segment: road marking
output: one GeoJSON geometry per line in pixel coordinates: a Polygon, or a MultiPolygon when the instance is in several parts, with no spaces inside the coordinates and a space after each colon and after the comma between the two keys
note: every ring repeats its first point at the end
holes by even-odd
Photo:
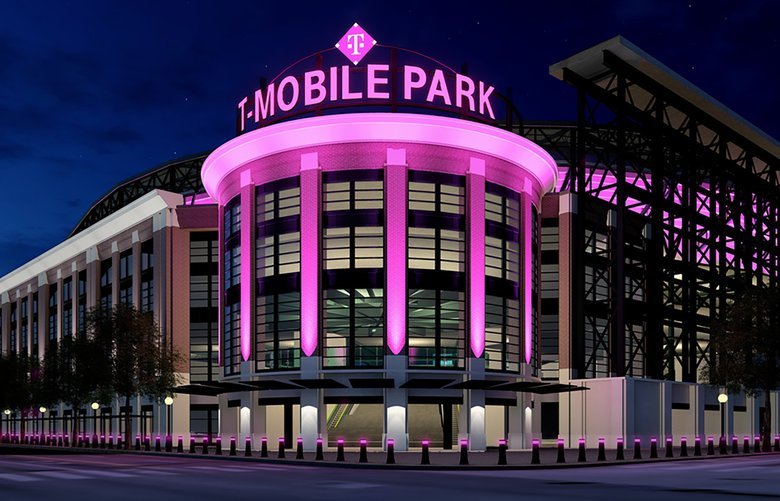
{"type": "Polygon", "coordinates": [[[89,479],[89,476],[80,475],[76,474],[68,473],[64,471],[37,471],[35,472],[30,472],[37,475],[66,480],[70,480],[89,479]]]}
{"type": "Polygon", "coordinates": [[[0,479],[5,479],[18,482],[26,482],[42,480],[37,478],[31,477],[25,475],[9,474],[0,474],[0,479]]]}

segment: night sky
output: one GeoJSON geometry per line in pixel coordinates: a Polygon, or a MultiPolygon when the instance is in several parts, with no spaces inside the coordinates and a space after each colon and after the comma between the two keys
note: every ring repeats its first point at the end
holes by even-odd
{"type": "Polygon", "coordinates": [[[417,50],[456,68],[468,62],[470,74],[501,89],[512,86],[514,101],[526,119],[574,119],[574,90],[549,76],[547,66],[619,33],[769,134],[780,138],[780,55],[780,2],[768,1],[525,1],[411,2],[283,1],[213,2],[181,1],[27,2],[0,0],[0,170],[5,193],[0,202],[0,276],[61,242],[91,205],[119,182],[168,161],[215,148],[234,136],[236,101],[254,90],[261,75],[270,78],[299,58],[332,46],[355,20],[380,42],[417,50]]]}

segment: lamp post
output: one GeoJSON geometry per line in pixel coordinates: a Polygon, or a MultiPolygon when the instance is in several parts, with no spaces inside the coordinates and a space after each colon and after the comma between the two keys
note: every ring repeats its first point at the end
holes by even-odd
{"type": "Polygon", "coordinates": [[[41,416],[41,426],[38,434],[41,435],[45,434],[45,413],[47,412],[47,408],[43,405],[38,408],[41,416]]]}
{"type": "Polygon", "coordinates": [[[6,431],[9,435],[13,432],[11,432],[10,419],[11,410],[6,408],[3,412],[4,416],[5,414],[6,424],[6,431]]]}
{"type": "Polygon", "coordinates": [[[721,417],[721,437],[725,437],[725,407],[728,400],[728,393],[720,393],[717,398],[720,405],[721,417]]]}
{"type": "Polygon", "coordinates": [[[98,402],[94,402],[90,405],[93,411],[93,434],[97,436],[97,410],[98,410],[100,406],[98,402]]]}
{"type": "Polygon", "coordinates": [[[164,400],[165,405],[167,406],[167,410],[166,414],[167,416],[167,420],[166,435],[171,435],[172,429],[172,418],[171,409],[172,411],[173,398],[170,396],[166,396],[164,400]]]}

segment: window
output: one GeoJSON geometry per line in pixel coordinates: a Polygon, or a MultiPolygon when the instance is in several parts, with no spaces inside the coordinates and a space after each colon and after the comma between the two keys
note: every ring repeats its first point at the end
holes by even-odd
{"type": "Polygon", "coordinates": [[[132,285],[133,265],[133,259],[132,250],[128,250],[120,254],[119,263],[119,303],[127,305],[131,305],[133,302],[133,289],[132,285]]]}
{"type": "Polygon", "coordinates": [[[520,351],[520,337],[521,333],[520,320],[520,303],[517,298],[511,299],[486,294],[485,329],[485,350],[486,368],[490,370],[507,371],[515,372],[519,371],[520,351]]]}
{"type": "Polygon", "coordinates": [[[218,377],[218,301],[218,251],[219,245],[217,232],[193,232],[190,236],[190,381],[195,382],[215,381],[218,377]]]}
{"type": "Polygon", "coordinates": [[[409,366],[416,367],[462,368],[464,363],[465,349],[465,294],[460,291],[429,289],[409,289],[408,303],[409,366]]]}
{"type": "Polygon", "coordinates": [[[324,228],[323,233],[323,260],[325,269],[372,268],[382,268],[384,264],[384,250],[383,227],[349,227],[345,228],[324,228]]]}
{"type": "Polygon", "coordinates": [[[268,370],[295,369],[300,366],[300,292],[261,295],[257,297],[256,316],[257,321],[256,344],[256,370],[268,370]]]}
{"type": "Polygon", "coordinates": [[[154,267],[153,240],[146,240],[141,245],[141,261],[140,308],[142,312],[149,312],[154,310],[154,267]]]}
{"type": "Polygon", "coordinates": [[[28,302],[27,298],[21,300],[21,317],[20,340],[20,351],[24,354],[28,354],[28,302]]]}
{"type": "Polygon", "coordinates": [[[438,270],[440,271],[465,272],[465,232],[434,228],[408,228],[408,268],[413,269],[438,270]]]}
{"type": "Polygon", "coordinates": [[[38,306],[38,294],[37,292],[33,294],[32,301],[32,319],[31,342],[31,353],[33,357],[38,357],[39,353],[38,343],[39,329],[38,306]]]}
{"type": "Polygon", "coordinates": [[[382,171],[374,171],[360,172],[350,171],[354,175],[363,175],[376,178],[371,180],[349,180],[328,182],[324,183],[323,210],[328,211],[347,211],[358,210],[383,209],[384,205],[383,181],[380,176],[382,171]]]}
{"type": "Polygon", "coordinates": [[[70,277],[63,280],[62,299],[63,304],[62,325],[62,336],[71,336],[73,333],[73,316],[72,293],[72,278],[70,277]]]}
{"type": "MultiPolygon", "coordinates": [[[[86,303],[87,299],[87,285],[86,270],[84,270],[79,272],[78,277],[78,292],[79,294],[77,302],[77,331],[79,336],[82,336],[86,334],[86,311],[87,307],[86,303]]],[[[104,301],[102,297],[100,301],[104,301]]],[[[109,299],[109,305],[110,303],[110,297],[109,299]]]]}
{"type": "Polygon", "coordinates": [[[241,208],[240,195],[233,198],[226,206],[224,210],[223,243],[223,308],[223,344],[224,372],[225,376],[237,374],[240,369],[241,356],[240,351],[240,273],[241,262],[240,231],[240,222],[241,208]]]}
{"type": "MultiPolygon", "coordinates": [[[[409,210],[436,212],[448,214],[464,215],[465,189],[465,185],[452,185],[443,179],[440,181],[409,181],[408,189],[409,191],[409,210]]],[[[410,173],[410,179],[423,177],[415,171],[415,174],[410,173]]]]}
{"type": "Polygon", "coordinates": [[[257,266],[256,277],[268,277],[276,275],[300,272],[300,232],[295,232],[278,235],[258,236],[257,241],[256,258],[257,266]]]}
{"type": "Polygon", "coordinates": [[[57,337],[57,329],[58,317],[57,308],[58,300],[57,293],[58,291],[56,283],[49,286],[49,299],[48,303],[49,307],[48,314],[48,322],[47,329],[49,341],[56,341],[57,337]]]}
{"type": "Polygon", "coordinates": [[[327,368],[382,367],[384,352],[384,304],[383,289],[379,288],[369,289],[328,289],[323,292],[323,316],[324,350],[323,366],[327,368]]]}
{"type": "Polygon", "coordinates": [[[17,349],[17,303],[12,301],[10,309],[10,336],[9,340],[10,344],[10,353],[16,353],[17,349]]]}

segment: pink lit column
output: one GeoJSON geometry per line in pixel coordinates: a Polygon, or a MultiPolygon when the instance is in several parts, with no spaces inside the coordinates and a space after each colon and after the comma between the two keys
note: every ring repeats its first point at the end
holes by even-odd
{"type": "MultiPolygon", "coordinates": [[[[407,357],[403,356],[407,337],[406,329],[407,297],[406,271],[407,267],[407,177],[406,150],[388,148],[385,169],[386,253],[387,345],[390,353],[385,359],[386,377],[401,381],[406,377],[407,357]]],[[[406,390],[398,388],[385,390],[385,437],[394,441],[395,450],[404,451],[408,449],[407,436],[407,397],[406,390]]]]}
{"type": "Polygon", "coordinates": [[[249,361],[252,352],[253,310],[253,263],[254,247],[253,243],[254,187],[251,177],[251,171],[246,170],[241,173],[240,179],[241,183],[240,201],[241,205],[240,232],[241,246],[240,277],[240,291],[241,295],[240,312],[240,348],[243,362],[249,361]]]}
{"type": "MultiPolygon", "coordinates": [[[[301,243],[301,378],[317,378],[319,374],[319,358],[317,352],[319,334],[320,272],[320,223],[319,218],[321,194],[321,173],[318,158],[318,153],[303,153],[300,159],[301,243]]],[[[324,407],[322,391],[315,389],[305,389],[300,392],[300,434],[303,440],[304,450],[313,452],[316,448],[316,441],[321,431],[326,432],[324,407]]]]}
{"type": "MultiPolygon", "coordinates": [[[[469,281],[469,306],[470,320],[469,325],[471,358],[468,366],[470,379],[484,379],[485,361],[484,356],[485,340],[485,160],[471,157],[467,174],[468,205],[469,281]]],[[[485,394],[484,390],[467,390],[468,413],[468,437],[470,450],[481,451],[486,449],[485,394]]]]}
{"type": "Polygon", "coordinates": [[[301,202],[300,216],[301,220],[301,346],[304,356],[309,357],[315,354],[318,345],[319,325],[319,251],[320,242],[319,235],[320,179],[320,172],[317,153],[301,154],[300,182],[301,202]]]}
{"type": "Polygon", "coordinates": [[[530,365],[533,351],[532,344],[533,340],[532,293],[532,286],[534,271],[532,267],[532,237],[533,229],[531,184],[526,180],[526,186],[521,196],[521,259],[523,264],[522,269],[522,301],[523,351],[525,363],[530,365]]]}

